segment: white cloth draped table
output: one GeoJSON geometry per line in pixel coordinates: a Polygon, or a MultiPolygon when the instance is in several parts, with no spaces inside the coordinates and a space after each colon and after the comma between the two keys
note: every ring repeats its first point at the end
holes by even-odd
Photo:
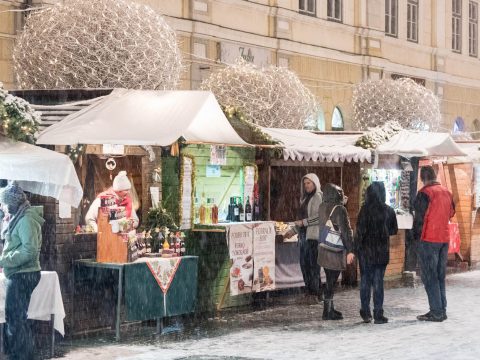
{"type": "MultiPolygon", "coordinates": [[[[33,291],[28,311],[28,318],[34,320],[40,320],[47,321],[51,320],[51,315],[54,314],[54,328],[64,337],[64,323],[65,313],[58,275],[55,271],[41,271],[41,277],[38,285],[33,291]]],[[[0,323],[5,323],[5,291],[6,279],[4,274],[0,272],[0,323]]]]}

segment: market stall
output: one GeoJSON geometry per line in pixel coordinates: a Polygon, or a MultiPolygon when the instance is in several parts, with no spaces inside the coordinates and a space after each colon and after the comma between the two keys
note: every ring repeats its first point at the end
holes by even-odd
{"type": "MultiPolygon", "coordinates": [[[[392,173],[390,173],[386,188],[396,190],[396,197],[400,200],[397,205],[403,213],[406,209],[411,213],[413,209],[413,201],[420,184],[418,167],[429,164],[434,164],[437,169],[438,179],[452,191],[455,201],[459,204],[465,200],[456,187],[448,178],[455,179],[454,170],[445,172],[447,168],[447,158],[466,155],[447,133],[430,133],[409,131],[403,130],[376,149],[377,159],[387,156],[398,156],[397,167],[402,170],[398,181],[392,180],[392,173]],[[410,180],[407,176],[406,169],[410,170],[410,180]],[[408,192],[407,184],[411,184],[408,192]]],[[[404,261],[398,259],[405,256],[405,266],[406,270],[415,270],[416,257],[414,251],[408,250],[414,247],[415,242],[408,230],[411,226],[411,219],[406,225],[405,216],[397,217],[399,224],[404,224],[407,231],[403,234],[406,248],[404,256],[399,248],[393,257],[393,261],[387,269],[387,273],[398,274],[402,271],[404,261]]],[[[452,230],[464,228],[461,224],[466,216],[463,212],[462,205],[457,210],[457,215],[453,218],[451,226],[452,230]]],[[[450,248],[453,253],[459,246],[452,243],[450,248]]],[[[464,231],[459,230],[462,236],[468,235],[464,231]]],[[[452,239],[458,238],[452,235],[452,239]]]]}
{"type": "MultiPolygon", "coordinates": [[[[98,233],[88,233],[89,227],[82,224],[83,216],[78,215],[77,237],[96,242],[96,262],[76,264],[87,273],[92,266],[103,270],[107,264],[115,264],[115,269],[108,269],[106,278],[110,285],[110,301],[115,302],[111,295],[121,291],[117,267],[129,264],[137,258],[149,255],[148,263],[154,264],[160,256],[177,259],[181,240],[185,239],[183,233],[160,232],[165,237],[160,243],[163,254],[157,251],[150,253],[149,241],[158,240],[159,231],[154,231],[163,225],[159,223],[154,227],[149,221],[153,212],[162,212],[160,204],[170,202],[170,193],[162,189],[162,185],[168,184],[169,172],[163,172],[162,167],[168,166],[170,159],[178,159],[178,149],[189,143],[210,143],[248,146],[231,127],[213,95],[202,91],[148,91],[117,89],[88,107],[68,116],[60,122],[50,127],[40,134],[38,142],[57,146],[83,144],[81,153],[76,146],[78,156],[77,169],[81,175],[82,183],[89,191],[86,201],[90,202],[111,183],[118,170],[126,170],[133,191],[137,193],[140,227],[152,226],[144,231],[135,231],[128,221],[123,221],[123,209],[117,204],[113,205],[108,197],[102,196],[98,213],[98,233]]],[[[180,266],[176,272],[178,280],[191,275],[196,278],[196,272],[189,275],[180,272],[190,272],[191,266],[180,266]]],[[[190,288],[192,298],[196,298],[196,288],[190,288]]],[[[181,263],[189,263],[187,257],[182,257],[181,263]]],[[[183,311],[192,311],[193,306],[188,306],[183,311]]],[[[169,309],[165,314],[169,316],[173,314],[169,309]]],[[[157,294],[148,301],[155,301],[157,294]]],[[[80,321],[77,328],[83,328],[80,321]]],[[[126,306],[130,303],[125,299],[126,306]]]]}
{"type": "MultiPolygon", "coordinates": [[[[360,169],[371,161],[371,151],[354,145],[363,133],[345,133],[341,132],[321,133],[316,134],[305,130],[262,128],[261,130],[280,143],[282,148],[280,157],[272,156],[265,152],[259,166],[260,182],[264,195],[264,210],[267,218],[278,222],[289,223],[297,219],[300,191],[300,181],[303,175],[314,172],[319,178],[321,184],[332,183],[341,186],[349,200],[346,205],[352,226],[355,226],[360,203],[359,189],[360,185],[360,169]]],[[[299,287],[304,285],[299,263],[299,248],[296,242],[282,241],[276,245],[278,275],[277,280],[277,288],[299,287]]],[[[354,283],[356,279],[356,270],[351,266],[342,276],[342,282],[347,283],[354,283]]]]}

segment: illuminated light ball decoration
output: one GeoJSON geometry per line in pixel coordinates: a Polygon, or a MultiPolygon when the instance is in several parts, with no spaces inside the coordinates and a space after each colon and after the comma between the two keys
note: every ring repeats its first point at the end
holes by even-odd
{"type": "Polygon", "coordinates": [[[64,4],[55,5],[46,9],[33,12],[27,19],[24,31],[18,37],[13,53],[14,67],[18,85],[25,89],[75,88],[115,88],[171,90],[177,88],[182,68],[182,60],[175,33],[160,15],[150,8],[127,0],[70,0],[64,4]]]}
{"type": "Polygon", "coordinates": [[[320,107],[313,93],[303,85],[299,78],[291,71],[285,68],[271,66],[264,69],[259,69],[254,65],[243,60],[239,60],[235,64],[227,66],[211,74],[209,78],[205,79],[200,89],[212,91],[221,105],[237,108],[244,114],[247,120],[257,125],[268,127],[300,129],[315,124],[320,107]]]}
{"type": "Polygon", "coordinates": [[[402,78],[397,80],[388,79],[367,81],[356,85],[353,92],[353,125],[355,129],[362,130],[366,130],[372,127],[380,126],[391,121],[397,121],[403,129],[437,131],[440,127],[441,116],[439,100],[432,91],[416,83],[412,80],[407,78],[402,78]]]}

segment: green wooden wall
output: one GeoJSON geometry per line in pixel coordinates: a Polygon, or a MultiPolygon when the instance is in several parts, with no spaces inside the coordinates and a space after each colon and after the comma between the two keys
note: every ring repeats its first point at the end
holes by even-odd
{"type": "MultiPolygon", "coordinates": [[[[188,255],[199,256],[197,311],[202,312],[216,311],[224,289],[227,289],[222,308],[243,306],[251,303],[252,299],[251,295],[230,296],[228,280],[229,282],[230,261],[226,237],[226,233],[188,231],[187,236],[186,250],[188,255]]],[[[210,160],[210,145],[189,145],[181,149],[181,154],[192,157],[195,165],[195,173],[194,190],[200,202],[203,192],[206,197],[214,198],[220,210],[226,210],[230,196],[240,196],[243,181],[241,177],[244,166],[255,163],[255,150],[248,148],[227,148],[227,164],[221,167],[221,177],[206,177],[206,166],[210,160]],[[218,204],[223,197],[223,202],[218,204]]],[[[179,182],[179,157],[164,157],[162,163],[162,183],[163,206],[178,216],[180,196],[179,182]]]]}

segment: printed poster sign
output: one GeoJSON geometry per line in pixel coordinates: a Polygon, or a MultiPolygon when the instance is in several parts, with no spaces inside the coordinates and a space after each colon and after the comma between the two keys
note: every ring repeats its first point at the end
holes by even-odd
{"type": "Polygon", "coordinates": [[[181,214],[180,229],[190,229],[192,224],[192,193],[193,189],[192,182],[193,164],[193,160],[188,157],[182,157],[182,167],[181,171],[183,176],[181,186],[181,214]]]}
{"type": "Polygon", "coordinates": [[[227,155],[226,157],[227,150],[226,146],[216,145],[211,145],[210,148],[210,165],[226,165],[227,163],[227,155]]]}
{"type": "Polygon", "coordinates": [[[273,290],[275,289],[275,230],[273,222],[267,222],[263,223],[255,224],[253,228],[253,247],[254,269],[254,280],[253,291],[259,292],[273,290]]]}
{"type": "Polygon", "coordinates": [[[253,260],[252,256],[253,246],[253,233],[250,225],[233,225],[227,227],[228,231],[228,241],[231,264],[230,273],[230,292],[231,296],[249,293],[252,291],[253,275],[253,260]]]}

